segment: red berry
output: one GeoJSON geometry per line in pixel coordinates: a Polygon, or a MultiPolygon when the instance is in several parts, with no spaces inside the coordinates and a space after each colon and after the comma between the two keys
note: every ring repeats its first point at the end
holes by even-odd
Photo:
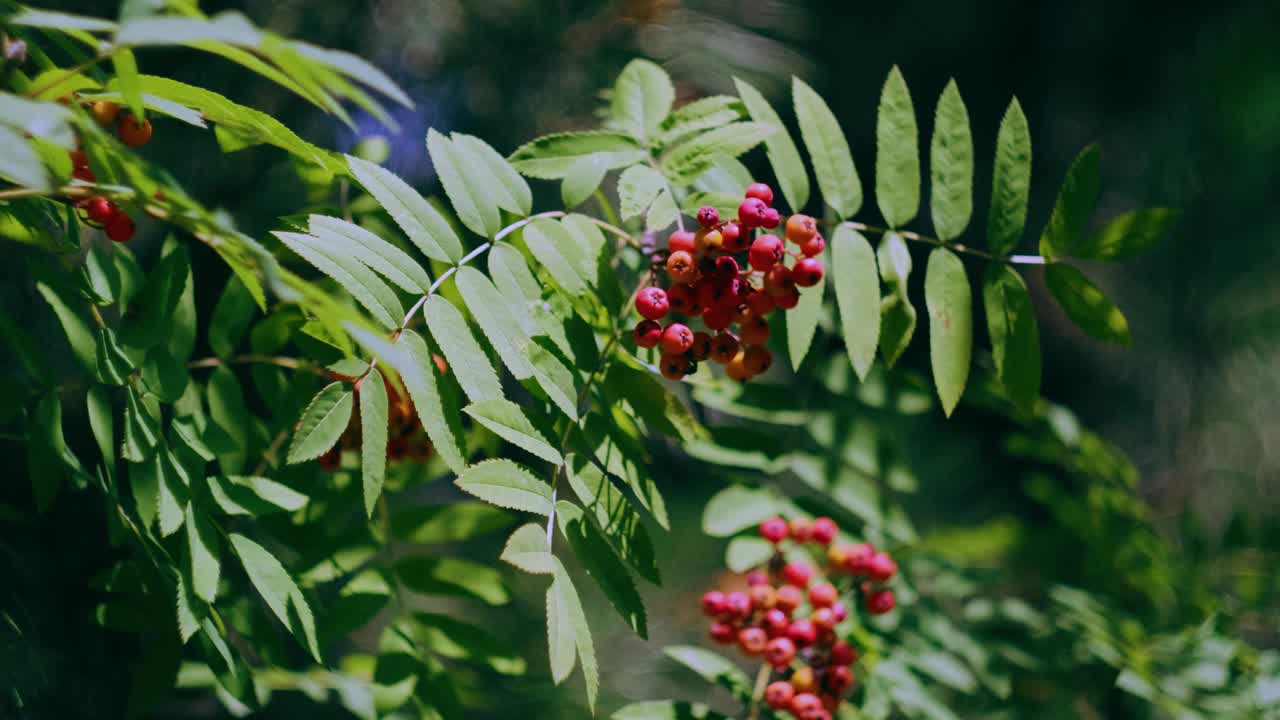
{"type": "Polygon", "coordinates": [[[766,293],[776,299],[789,293],[795,285],[791,270],[782,264],[778,263],[769,268],[765,274],[763,288],[766,293]]]}
{"type": "Polygon", "coordinates": [[[775,592],[776,596],[777,608],[785,613],[789,614],[804,601],[804,594],[801,589],[793,585],[783,585],[775,592]]]}
{"type": "Polygon", "coordinates": [[[751,244],[748,257],[751,267],[756,270],[766,271],[773,267],[780,262],[783,256],[783,246],[781,240],[773,235],[765,234],[757,237],[751,244]]]}
{"type": "Polygon", "coordinates": [[[812,579],[813,571],[808,565],[800,562],[790,562],[785,565],[783,569],[783,578],[790,584],[802,588],[807,587],[812,579]]]}
{"type": "Polygon", "coordinates": [[[74,167],[72,175],[73,178],[84,182],[91,183],[96,182],[96,176],[86,164],[85,166],[78,166],[74,167]]]}
{"type": "Polygon", "coordinates": [[[821,607],[814,610],[809,619],[818,631],[829,631],[835,628],[838,622],[835,617],[834,613],[830,607],[821,607]]]}
{"type": "Polygon", "coordinates": [[[720,622],[713,622],[709,628],[710,637],[716,642],[722,644],[732,644],[736,639],[737,634],[733,626],[720,622]]]}
{"type": "Polygon", "coordinates": [[[764,696],[765,701],[772,709],[779,710],[787,709],[791,704],[795,696],[795,688],[788,682],[780,680],[769,684],[766,688],[764,696]]]}
{"type": "Polygon", "coordinates": [[[682,379],[691,371],[691,362],[682,354],[664,354],[661,358],[659,367],[661,372],[664,377],[670,380],[677,381],[682,379]]]}
{"type": "Polygon", "coordinates": [[[787,635],[797,646],[802,648],[812,644],[817,640],[817,629],[811,621],[802,619],[793,622],[788,626],[787,635]]]}
{"type": "Polygon", "coordinates": [[[752,607],[752,603],[748,595],[737,591],[726,594],[726,612],[732,616],[740,619],[745,618],[751,613],[752,607]]]}
{"type": "Polygon", "coordinates": [[[134,222],[128,215],[123,212],[115,212],[105,225],[105,233],[112,241],[119,242],[127,242],[134,236],[135,228],[134,222]]]}
{"type": "Polygon", "coordinates": [[[748,248],[751,236],[747,233],[743,233],[741,228],[738,224],[732,223],[727,223],[722,226],[720,230],[722,237],[722,248],[726,251],[732,253],[742,252],[748,248]]]}
{"type": "Polygon", "coordinates": [[[848,617],[848,611],[845,605],[841,602],[837,601],[831,607],[837,622],[841,622],[848,617]]]}
{"type": "Polygon", "coordinates": [[[789,527],[790,538],[798,543],[803,543],[808,540],[810,531],[810,522],[805,518],[798,517],[791,520],[789,527]]]}
{"type": "Polygon", "coordinates": [[[682,323],[673,323],[664,328],[662,339],[662,347],[665,354],[675,356],[681,355],[690,349],[694,340],[693,331],[682,323]]]}
{"type": "Polygon", "coordinates": [[[709,617],[715,618],[720,616],[726,612],[727,608],[727,601],[723,592],[712,590],[703,594],[701,601],[701,606],[703,613],[709,617]]]}
{"type": "Polygon", "coordinates": [[[114,216],[117,211],[115,204],[105,197],[95,196],[87,201],[85,207],[88,217],[93,221],[101,224],[105,224],[114,216]]]}
{"type": "Polygon", "coordinates": [[[778,227],[781,222],[781,217],[779,211],[774,208],[768,208],[762,213],[761,226],[767,229],[773,229],[778,227]]]}
{"type": "Polygon", "coordinates": [[[867,595],[865,602],[865,607],[868,612],[874,615],[879,615],[887,613],[895,607],[896,603],[896,598],[892,590],[884,589],[874,591],[867,595]]]}
{"type": "Polygon", "coordinates": [[[743,363],[746,369],[753,375],[758,375],[768,370],[772,363],[772,356],[770,351],[765,347],[758,345],[752,345],[744,348],[744,354],[743,363]]]}
{"type": "Polygon", "coordinates": [[[666,291],[669,307],[676,312],[687,316],[697,314],[701,311],[701,307],[697,302],[691,287],[686,285],[674,285],[666,291]]]}
{"type": "Polygon", "coordinates": [[[813,521],[810,530],[810,538],[812,542],[821,545],[828,545],[834,540],[838,533],[838,528],[835,522],[829,517],[819,517],[813,521]]]}
{"type": "Polygon", "coordinates": [[[749,313],[739,315],[738,319],[740,326],[740,341],[746,345],[763,345],[769,338],[769,323],[763,318],[749,313]]]}
{"type": "Polygon", "coordinates": [[[831,583],[824,582],[811,585],[808,594],[810,603],[813,607],[818,608],[830,607],[838,600],[838,593],[835,587],[831,583]]]}
{"type": "Polygon", "coordinates": [[[854,679],[851,669],[846,665],[838,665],[828,669],[826,677],[826,684],[829,691],[837,695],[841,695],[852,687],[854,679]]]}
{"type": "Polygon", "coordinates": [[[794,309],[798,304],[800,298],[798,289],[792,286],[783,294],[774,298],[775,305],[784,310],[794,309]]]}
{"type": "Polygon", "coordinates": [[[823,278],[824,270],[822,263],[816,259],[809,256],[798,261],[792,270],[792,277],[796,285],[803,287],[811,287],[817,284],[823,278]]]}
{"type": "Polygon", "coordinates": [[[769,642],[765,631],[757,627],[747,627],[739,631],[737,638],[739,646],[746,655],[753,656],[759,655],[764,652],[769,642]]]}
{"type": "Polygon", "coordinates": [[[763,225],[768,208],[766,203],[757,198],[752,197],[748,197],[740,203],[738,210],[738,218],[739,224],[746,228],[759,227],[763,225]]]}
{"type": "Polygon", "coordinates": [[[694,233],[686,230],[677,230],[670,235],[668,241],[668,248],[672,252],[682,251],[692,253],[695,251],[696,243],[694,233]]]}
{"type": "Polygon", "coordinates": [[[117,134],[124,144],[131,147],[138,147],[144,145],[151,139],[153,130],[151,124],[148,120],[144,120],[140,123],[131,115],[125,115],[119,118],[117,126],[117,134]]]}
{"type": "Polygon", "coordinates": [[[674,282],[684,284],[692,283],[697,278],[698,270],[691,251],[678,250],[671,253],[666,263],[666,270],[674,282]]]}
{"type": "Polygon", "coordinates": [[[697,212],[696,218],[700,226],[704,228],[711,228],[715,226],[719,223],[719,212],[714,206],[703,206],[697,212]]]}
{"type": "Polygon", "coordinates": [[[702,331],[694,332],[694,340],[689,352],[694,361],[702,361],[707,359],[710,355],[711,341],[711,336],[707,333],[702,331]]]}
{"type": "Polygon", "coordinates": [[[750,571],[746,576],[746,582],[749,588],[759,585],[765,585],[769,583],[768,575],[764,572],[759,570],[750,571]]]}
{"type": "Polygon", "coordinates": [[[654,320],[643,320],[635,328],[633,333],[636,344],[642,348],[653,348],[661,341],[663,330],[662,326],[654,320]]]}
{"type": "Polygon", "coordinates": [[[727,364],[736,356],[740,348],[739,339],[729,332],[721,331],[712,340],[711,355],[711,359],[716,362],[722,364],[727,364]]]}
{"type": "Polygon", "coordinates": [[[341,463],[341,449],[336,446],[318,457],[317,461],[321,468],[327,471],[332,471],[338,469],[341,463]]]}
{"type": "Polygon", "coordinates": [[[772,190],[769,185],[762,183],[752,183],[745,191],[745,197],[758,199],[766,205],[772,205],[774,195],[772,190]]]}
{"type": "Polygon", "coordinates": [[[752,291],[745,300],[748,307],[755,316],[763,317],[771,312],[775,307],[774,301],[768,293],[761,291],[752,291]]]}
{"type": "Polygon", "coordinates": [[[764,651],[766,662],[778,670],[790,664],[796,653],[795,643],[789,637],[776,637],[768,642],[764,651]]]}
{"type": "Polygon", "coordinates": [[[887,554],[880,552],[872,556],[868,562],[866,572],[873,581],[880,582],[885,582],[892,578],[897,572],[897,564],[887,554]]]}
{"type": "Polygon", "coordinates": [[[803,254],[808,257],[812,257],[821,254],[825,249],[825,240],[821,234],[817,234],[808,240],[800,244],[800,249],[803,254]]]}
{"type": "Polygon", "coordinates": [[[69,156],[72,161],[74,169],[89,168],[88,157],[83,151],[79,150],[69,150],[69,156]]]}
{"type": "Polygon", "coordinates": [[[711,330],[722,331],[728,328],[733,320],[733,313],[722,306],[718,305],[717,306],[709,307],[704,310],[702,316],[703,323],[711,330]]]}
{"type": "Polygon", "coordinates": [[[652,320],[657,320],[665,316],[670,308],[667,294],[662,288],[651,286],[643,289],[637,293],[635,300],[636,309],[642,317],[652,320]]]}
{"type": "Polygon", "coordinates": [[[735,258],[728,256],[721,256],[716,259],[714,269],[714,275],[719,279],[725,280],[736,279],[739,273],[740,269],[739,265],[735,258]]]}
{"type": "Polygon", "coordinates": [[[875,555],[874,547],[868,543],[859,543],[850,546],[847,548],[845,560],[845,569],[854,574],[859,575],[868,573],[871,558],[875,555]]]}
{"type": "MultiPolygon", "coordinates": [[[[767,633],[771,638],[784,637],[790,624],[787,614],[777,607],[774,607],[766,612],[763,619],[763,626],[767,633]]],[[[775,603],[778,594],[775,590],[775,603]]]]}
{"type": "Polygon", "coordinates": [[[831,664],[839,666],[845,666],[850,665],[857,659],[857,654],[853,647],[844,641],[838,641],[832,645],[830,656],[831,664]]]}
{"type": "Polygon", "coordinates": [[[776,592],[769,584],[756,584],[748,587],[748,596],[751,601],[753,609],[766,611],[774,608],[776,604],[776,592]]]}
{"type": "Polygon", "coordinates": [[[815,219],[810,216],[801,214],[797,214],[789,217],[786,224],[785,233],[787,240],[797,244],[802,244],[817,235],[817,227],[815,219]]]}
{"type": "Polygon", "coordinates": [[[792,701],[790,707],[792,713],[798,718],[805,720],[809,720],[815,711],[821,711],[823,708],[820,700],[816,695],[809,693],[802,693],[795,696],[792,701]]]}
{"type": "Polygon", "coordinates": [[[765,520],[761,524],[759,529],[761,536],[772,543],[778,543],[786,538],[788,530],[786,521],[779,517],[775,516],[765,520]]]}

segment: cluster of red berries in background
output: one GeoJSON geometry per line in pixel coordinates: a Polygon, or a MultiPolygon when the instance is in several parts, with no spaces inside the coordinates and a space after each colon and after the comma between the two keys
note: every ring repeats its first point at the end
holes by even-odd
{"type": "MultiPolygon", "coordinates": [[[[396,388],[385,376],[383,380],[388,398],[388,440],[385,458],[392,463],[407,459],[422,463],[429,460],[433,452],[433,447],[424,430],[412,400],[396,388]]],[[[341,453],[347,449],[360,448],[362,437],[359,413],[353,413],[346,428],[335,446],[316,459],[323,470],[336,471],[341,466],[341,453]]],[[[330,380],[355,382],[355,391],[358,397],[360,387],[367,379],[329,372],[330,380]]],[[[433,359],[442,373],[447,372],[448,367],[443,357],[433,354],[433,359]]]]}
{"type": "Polygon", "coordinates": [[[822,279],[824,267],[816,258],[825,248],[825,241],[812,217],[796,214],[786,220],[783,237],[766,232],[783,225],[781,214],[771,206],[774,194],[767,184],[756,183],[748,187],[735,219],[722,221],[716,208],[705,206],[697,212],[699,231],[676,230],[669,237],[667,250],[655,253],[655,268],[664,267],[671,284],[665,288],[656,284],[640,289],[635,298],[636,309],[644,319],[634,329],[634,340],[640,348],[661,348],[660,370],[665,377],[676,381],[696,371],[698,362],[710,359],[724,366],[729,377],[745,381],[768,370],[773,360],[765,344],[771,332],[767,316],[776,309],[790,310],[798,305],[800,288],[811,287],[822,279]],[[688,319],[699,318],[707,330],[694,331],[684,321],[658,322],[673,313],[688,319]],[[782,260],[788,253],[798,259],[790,268],[782,260]],[[798,249],[787,249],[787,241],[798,249]]]}
{"type": "Polygon", "coordinates": [[[882,586],[896,576],[897,566],[891,557],[867,543],[837,544],[838,526],[829,518],[785,520],[775,516],[760,524],[760,534],[775,545],[775,555],[763,566],[746,574],[746,591],[721,592],[715,589],[702,595],[702,611],[712,620],[709,631],[713,640],[724,645],[736,644],[747,656],[758,657],[770,667],[770,681],[764,692],[764,702],[775,710],[787,712],[799,720],[830,720],[846,693],[854,686],[855,678],[852,667],[858,658],[857,650],[841,637],[839,626],[849,615],[849,607],[840,598],[861,594],[861,606],[868,614],[881,615],[895,608],[894,591],[882,586]],[[825,579],[809,564],[784,559],[784,543],[811,547],[825,562],[825,579]]]}
{"type": "MultiPolygon", "coordinates": [[[[101,228],[110,239],[116,242],[128,242],[135,234],[135,225],[133,219],[108,198],[101,196],[93,196],[79,202],[78,206],[84,213],[84,220],[95,227],[101,228]]],[[[97,122],[104,125],[115,125],[118,137],[125,145],[136,147],[146,144],[152,136],[152,128],[149,121],[138,122],[131,114],[124,112],[114,103],[106,101],[95,101],[86,106],[97,122]]],[[[73,178],[93,184],[97,179],[89,165],[87,156],[79,149],[70,152],[73,168],[73,178]]]]}

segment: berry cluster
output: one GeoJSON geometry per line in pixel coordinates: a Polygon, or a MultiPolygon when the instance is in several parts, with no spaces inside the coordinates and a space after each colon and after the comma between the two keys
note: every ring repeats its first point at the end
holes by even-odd
{"type": "Polygon", "coordinates": [[[813,286],[821,280],[825,269],[817,257],[826,247],[813,217],[796,214],[786,219],[784,239],[768,232],[783,224],[779,211],[771,206],[774,193],[767,184],[756,183],[748,187],[735,219],[723,221],[715,207],[705,206],[697,212],[698,232],[678,230],[669,235],[667,251],[655,254],[655,268],[664,267],[671,284],[666,289],[655,284],[641,289],[635,297],[635,308],[644,319],[634,329],[635,344],[643,348],[661,347],[660,370],[665,377],[676,381],[696,371],[698,362],[710,359],[725,366],[728,376],[745,381],[769,369],[773,357],[765,346],[770,330],[767,317],[775,308],[792,309],[799,303],[799,288],[813,286]],[[685,322],[658,323],[672,312],[690,319],[700,318],[707,331],[693,331],[685,322]],[[781,262],[787,253],[798,259],[791,268],[781,262]],[[797,251],[786,248],[785,240],[797,246],[797,251]]]}
{"type": "Polygon", "coordinates": [[[702,611],[712,619],[709,632],[712,639],[721,644],[736,644],[747,656],[760,657],[772,670],[763,698],[768,707],[789,713],[799,720],[830,720],[855,680],[852,667],[859,653],[843,638],[839,626],[848,617],[849,609],[840,597],[856,590],[862,597],[862,608],[871,615],[885,614],[896,606],[893,591],[882,586],[896,575],[897,565],[886,553],[876,551],[869,543],[837,544],[838,526],[829,518],[785,520],[775,516],[760,524],[760,534],[776,546],[774,556],[763,566],[746,574],[746,591],[723,592],[715,590],[703,594],[702,611]],[[783,551],[811,545],[825,560],[826,578],[816,578],[815,567],[800,561],[785,561],[783,551]]]}
{"type": "Polygon", "coordinates": [[[109,126],[114,125],[119,139],[126,145],[130,147],[139,147],[149,142],[153,131],[150,121],[144,119],[140,123],[130,112],[122,112],[118,105],[109,101],[93,101],[86,106],[94,118],[100,125],[109,126]]]}
{"type": "MultiPolygon", "coordinates": [[[[133,219],[108,198],[101,196],[93,196],[79,202],[78,206],[84,213],[83,219],[89,224],[102,229],[109,238],[116,242],[128,242],[135,234],[135,225],[133,219]]],[[[121,111],[120,106],[108,101],[96,101],[85,105],[97,122],[103,125],[115,125],[118,137],[126,146],[135,147],[145,145],[153,135],[150,122],[145,120],[140,123],[129,113],[121,111]]],[[[70,152],[74,178],[89,183],[96,183],[96,177],[89,165],[87,156],[79,149],[70,152]]]]}

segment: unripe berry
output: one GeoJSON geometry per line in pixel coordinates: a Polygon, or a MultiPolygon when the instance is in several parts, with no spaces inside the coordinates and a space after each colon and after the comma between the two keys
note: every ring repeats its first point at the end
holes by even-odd
{"type": "Polygon", "coordinates": [[[866,597],[865,604],[866,611],[874,615],[879,615],[887,613],[895,607],[896,603],[896,598],[892,590],[884,589],[881,589],[870,592],[866,597]]]}
{"type": "Polygon", "coordinates": [[[758,610],[769,610],[774,608],[776,604],[776,594],[774,588],[766,584],[750,586],[747,594],[751,601],[753,609],[758,610]]]}
{"type": "Polygon", "coordinates": [[[772,356],[770,351],[765,347],[758,345],[753,345],[745,348],[743,362],[746,369],[753,375],[758,375],[763,373],[768,370],[772,362],[772,356]]]}
{"type": "Polygon", "coordinates": [[[870,558],[867,564],[867,574],[873,581],[880,582],[885,582],[892,578],[897,572],[897,565],[888,555],[882,552],[878,552],[870,558]]]}
{"type": "Polygon", "coordinates": [[[693,256],[690,251],[679,250],[671,253],[666,263],[667,272],[674,282],[685,284],[690,284],[696,280],[698,272],[693,256]]]}
{"type": "Polygon", "coordinates": [[[829,517],[819,517],[812,522],[810,529],[810,540],[815,543],[821,545],[828,545],[834,540],[838,533],[838,528],[835,522],[829,517]]]}
{"type": "MultiPolygon", "coordinates": [[[[776,607],[767,611],[764,616],[762,624],[768,635],[772,638],[776,638],[785,636],[790,623],[786,613],[776,607]]],[[[775,603],[777,594],[775,590],[775,603]]]]}
{"type": "Polygon", "coordinates": [[[815,234],[812,238],[800,244],[800,249],[803,254],[808,257],[812,257],[821,254],[825,249],[825,238],[820,234],[815,234]]]}
{"type": "Polygon", "coordinates": [[[709,628],[709,636],[716,642],[722,644],[732,644],[736,639],[737,634],[733,626],[720,622],[713,622],[709,628]]]}
{"type": "Polygon", "coordinates": [[[134,236],[135,230],[134,222],[126,213],[117,211],[107,222],[104,229],[107,237],[116,242],[127,242],[134,236]]]}
{"type": "Polygon", "coordinates": [[[131,115],[120,116],[117,126],[117,133],[121,141],[126,145],[132,147],[138,147],[146,144],[151,139],[153,130],[149,120],[144,120],[140,123],[131,115]]]}
{"type": "Polygon", "coordinates": [[[670,308],[678,313],[688,316],[696,315],[701,312],[701,305],[697,303],[695,295],[691,287],[687,285],[678,284],[673,286],[666,291],[667,299],[670,308]]]}
{"type": "Polygon", "coordinates": [[[831,664],[839,666],[847,666],[852,664],[857,658],[857,654],[854,648],[845,641],[838,641],[832,645],[830,656],[831,664]]]}
{"type": "Polygon", "coordinates": [[[840,695],[847,691],[852,687],[854,680],[852,670],[846,665],[838,665],[828,669],[826,677],[826,685],[828,690],[836,695],[840,695]]]}
{"type": "Polygon", "coordinates": [[[737,638],[739,646],[743,652],[749,656],[756,656],[763,653],[769,641],[765,632],[761,629],[757,627],[747,627],[739,631],[737,638]]]}
{"type": "Polygon", "coordinates": [[[662,347],[665,354],[674,356],[681,355],[689,350],[693,343],[693,331],[682,323],[672,323],[664,329],[662,339],[662,347]]]}
{"type": "Polygon", "coordinates": [[[711,355],[711,359],[716,362],[722,364],[727,364],[738,354],[740,345],[738,338],[732,334],[721,330],[712,340],[711,355]]]}
{"type": "Polygon", "coordinates": [[[781,216],[778,210],[774,208],[766,208],[762,215],[761,226],[767,229],[773,229],[778,227],[781,222],[781,216]]]}
{"type": "Polygon", "coordinates": [[[792,519],[789,525],[789,532],[791,539],[798,543],[804,543],[809,539],[810,527],[810,521],[802,517],[797,517],[792,519]]]}
{"type": "Polygon", "coordinates": [[[808,586],[811,580],[814,571],[806,564],[799,562],[790,562],[785,565],[783,569],[783,576],[787,583],[803,589],[808,586]]]}
{"type": "Polygon", "coordinates": [[[712,206],[703,206],[697,212],[696,219],[700,226],[704,228],[711,228],[717,225],[720,219],[718,210],[712,206]]]}
{"type": "Polygon", "coordinates": [[[794,309],[798,304],[800,298],[798,289],[795,287],[791,287],[783,294],[774,298],[775,305],[784,310],[794,309]]]}
{"type": "Polygon", "coordinates": [[[678,381],[682,379],[691,371],[691,362],[682,354],[664,354],[661,358],[659,366],[661,372],[664,377],[673,381],[678,381]]]}
{"type": "Polygon", "coordinates": [[[726,611],[731,617],[742,619],[750,615],[752,608],[751,599],[744,593],[736,591],[726,594],[726,611]]]}
{"type": "Polygon", "coordinates": [[[93,221],[102,224],[106,223],[116,214],[117,210],[116,206],[108,198],[98,196],[89,199],[85,205],[86,214],[93,221]]]}
{"type": "Polygon", "coordinates": [[[712,229],[703,229],[695,233],[695,246],[698,253],[707,253],[721,250],[723,242],[723,236],[718,230],[712,229]]]}
{"type": "Polygon", "coordinates": [[[726,329],[731,325],[734,318],[733,312],[721,304],[703,309],[702,318],[705,325],[711,330],[722,331],[726,329]]]}
{"type": "Polygon", "coordinates": [[[789,637],[776,637],[768,642],[765,651],[765,660],[776,669],[784,668],[791,663],[796,653],[795,643],[789,637]]]}
{"type": "Polygon", "coordinates": [[[754,183],[749,185],[744,194],[746,198],[754,198],[759,200],[766,205],[772,205],[774,195],[770,186],[764,183],[754,183]]]}
{"type": "Polygon", "coordinates": [[[782,242],[774,235],[765,234],[757,237],[751,244],[748,257],[751,267],[756,270],[766,271],[778,264],[783,256],[783,249],[782,242]]]}
{"type": "Polygon", "coordinates": [[[779,262],[765,272],[763,289],[767,294],[776,299],[790,292],[795,286],[791,270],[779,262]]]}
{"type": "Polygon", "coordinates": [[[741,381],[745,381],[750,379],[752,375],[746,368],[744,361],[744,353],[740,349],[733,358],[725,365],[726,373],[730,378],[741,381]]]}
{"type": "Polygon", "coordinates": [[[821,711],[822,707],[820,699],[814,694],[806,692],[802,692],[794,697],[790,706],[791,712],[798,718],[802,720],[810,720],[812,712],[821,711]]]}
{"type": "Polygon", "coordinates": [[[829,631],[835,628],[837,624],[834,613],[830,607],[821,607],[814,610],[810,617],[810,621],[818,631],[829,631]]]}
{"type": "Polygon", "coordinates": [[[804,600],[804,594],[802,590],[794,585],[787,584],[778,588],[776,592],[777,608],[788,614],[794,611],[804,600]]]}
{"type": "Polygon", "coordinates": [[[806,619],[793,621],[789,626],[787,631],[787,635],[798,647],[802,648],[812,644],[817,640],[817,629],[811,621],[806,619]]]}
{"type": "Polygon", "coordinates": [[[821,608],[830,607],[838,600],[838,593],[835,587],[831,583],[825,582],[821,582],[811,586],[808,593],[810,604],[816,608],[821,608]]]}
{"type": "Polygon", "coordinates": [[[780,680],[769,684],[766,688],[764,698],[769,707],[776,710],[783,710],[789,707],[795,695],[795,689],[789,682],[780,680]]]}
{"type": "Polygon", "coordinates": [[[769,584],[768,575],[764,572],[759,570],[755,570],[747,573],[745,580],[749,588],[760,585],[765,585],[769,584]]]}
{"type": "Polygon", "coordinates": [[[680,251],[691,253],[695,252],[696,244],[694,233],[686,230],[676,230],[668,237],[668,248],[672,253],[680,251]]]}
{"type": "Polygon", "coordinates": [[[635,327],[633,335],[637,346],[643,348],[653,348],[661,341],[663,330],[662,326],[654,320],[644,320],[635,327]]]}
{"type": "Polygon", "coordinates": [[[748,248],[751,239],[749,233],[744,233],[739,225],[734,223],[726,223],[720,229],[723,240],[722,248],[727,252],[736,253],[744,251],[748,248]]]}
{"type": "Polygon", "coordinates": [[[726,612],[727,608],[727,604],[725,594],[719,591],[712,590],[705,593],[701,599],[701,606],[703,613],[709,617],[715,618],[720,616],[726,612]]]}
{"type": "Polygon", "coordinates": [[[90,111],[96,122],[103,126],[110,125],[115,122],[120,111],[120,107],[115,103],[107,101],[95,101],[90,106],[90,111]]]}
{"type": "Polygon", "coordinates": [[[667,293],[661,288],[654,286],[643,288],[636,296],[635,305],[637,310],[642,317],[651,320],[657,320],[665,316],[670,308],[667,293]]]}
{"type": "Polygon", "coordinates": [[[816,222],[814,218],[810,216],[801,214],[796,214],[789,217],[786,224],[785,231],[786,239],[796,244],[801,244],[814,237],[818,233],[816,222]]]}
{"type": "Polygon", "coordinates": [[[769,339],[769,324],[763,317],[759,317],[752,314],[740,314],[738,318],[740,326],[739,330],[740,340],[744,345],[763,345],[769,339]]]}
{"type": "Polygon", "coordinates": [[[826,555],[828,564],[831,571],[844,570],[849,545],[837,544],[833,544],[828,547],[826,555]]]}
{"type": "Polygon", "coordinates": [[[822,280],[824,269],[822,264],[818,259],[807,257],[798,261],[792,269],[792,278],[797,286],[804,287],[812,287],[822,280]]]}
{"type": "Polygon", "coordinates": [[[775,516],[767,519],[760,524],[759,531],[762,537],[772,543],[777,543],[786,538],[788,530],[786,522],[780,517],[775,516]]]}
{"type": "Polygon", "coordinates": [[[702,361],[707,359],[710,354],[710,346],[711,336],[705,332],[699,331],[694,333],[693,343],[689,351],[690,354],[695,361],[702,361]]]}
{"type": "Polygon", "coordinates": [[[738,210],[738,216],[739,224],[746,228],[758,227],[762,226],[768,209],[767,204],[758,198],[748,197],[740,203],[738,210]]]}

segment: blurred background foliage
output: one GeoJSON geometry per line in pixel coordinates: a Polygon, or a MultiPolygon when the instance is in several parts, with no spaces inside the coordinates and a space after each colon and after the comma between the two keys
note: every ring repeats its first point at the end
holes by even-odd
{"type": "MultiPolygon", "coordinates": [[[[664,643],[700,643],[703,630],[695,600],[722,565],[723,543],[701,534],[703,507],[725,484],[781,488],[800,497],[830,497],[845,522],[909,548],[904,628],[887,628],[890,643],[924,636],[962,656],[970,638],[990,657],[980,683],[952,675],[942,692],[961,717],[1249,717],[1276,717],[1280,659],[1265,650],[1280,648],[1280,295],[1280,202],[1280,55],[1273,50],[1280,5],[1267,2],[1206,4],[977,2],[869,4],[778,0],[381,0],[347,2],[202,2],[204,10],[238,9],[279,33],[360,54],[393,75],[418,106],[398,113],[396,135],[364,116],[353,130],[229,64],[186,52],[142,51],[140,61],[269,113],[321,146],[347,150],[363,138],[387,134],[390,168],[428,190],[435,185],[422,140],[427,127],[472,132],[506,153],[534,135],[593,124],[599,93],[636,54],[655,59],[673,75],[681,97],[731,91],[734,74],[749,80],[785,109],[788,77],[796,73],[824,95],[846,130],[858,167],[874,167],[874,107],[888,66],[900,64],[921,107],[954,75],[966,98],[982,160],[1010,95],[1017,94],[1029,118],[1035,153],[1029,225],[1037,228],[1048,214],[1060,178],[1077,149],[1096,138],[1104,151],[1103,215],[1134,206],[1166,205],[1185,211],[1172,239],[1134,261],[1092,272],[1131,319],[1133,348],[1104,347],[1076,331],[1049,299],[1037,272],[1028,275],[1041,325],[1047,405],[1035,419],[1009,417],[976,381],[951,421],[911,390],[928,357],[917,342],[892,374],[860,389],[825,363],[839,347],[815,345],[810,364],[787,388],[754,387],[744,400],[707,388],[705,418],[713,427],[750,406],[777,413],[750,431],[716,434],[718,445],[658,448],[673,530],[654,534],[665,583],[648,593],[650,642],[636,640],[592,589],[587,600],[601,653],[605,710],[631,700],[670,695],[723,703],[660,654],[664,643]],[[746,447],[783,456],[794,444],[869,462],[862,473],[880,484],[827,487],[795,465],[750,459],[711,471],[701,459],[746,447]]],[[[100,523],[89,504],[58,509],[83,520],[84,536],[50,538],[29,522],[5,542],[28,613],[40,619],[39,657],[20,672],[110,708],[129,653],[116,639],[70,619],[86,612],[74,595],[98,566],[100,523]]],[[[281,152],[261,148],[224,155],[210,138],[172,122],[144,152],[168,167],[195,195],[230,212],[244,231],[259,237],[299,208],[323,204],[281,152]]],[[[504,630],[532,660],[525,678],[475,676],[463,681],[469,695],[488,698],[487,717],[581,717],[580,692],[549,689],[539,595],[516,580],[504,630]]],[[[211,251],[192,245],[198,314],[209,313],[229,271],[211,251]]],[[[272,716],[346,717],[335,702],[318,711],[302,693],[284,693],[268,709],[272,716]]],[[[223,709],[203,694],[184,693],[159,714],[217,718],[223,709]]],[[[108,14],[107,2],[45,3],[72,12],[108,14]]],[[[486,563],[497,554],[496,539],[459,549],[486,563]]],[[[140,255],[157,255],[162,237],[156,233],[133,244],[140,255]]],[[[979,162],[975,188],[989,187],[988,162],[979,162]]],[[[554,204],[556,187],[537,188],[554,204]]]]}

